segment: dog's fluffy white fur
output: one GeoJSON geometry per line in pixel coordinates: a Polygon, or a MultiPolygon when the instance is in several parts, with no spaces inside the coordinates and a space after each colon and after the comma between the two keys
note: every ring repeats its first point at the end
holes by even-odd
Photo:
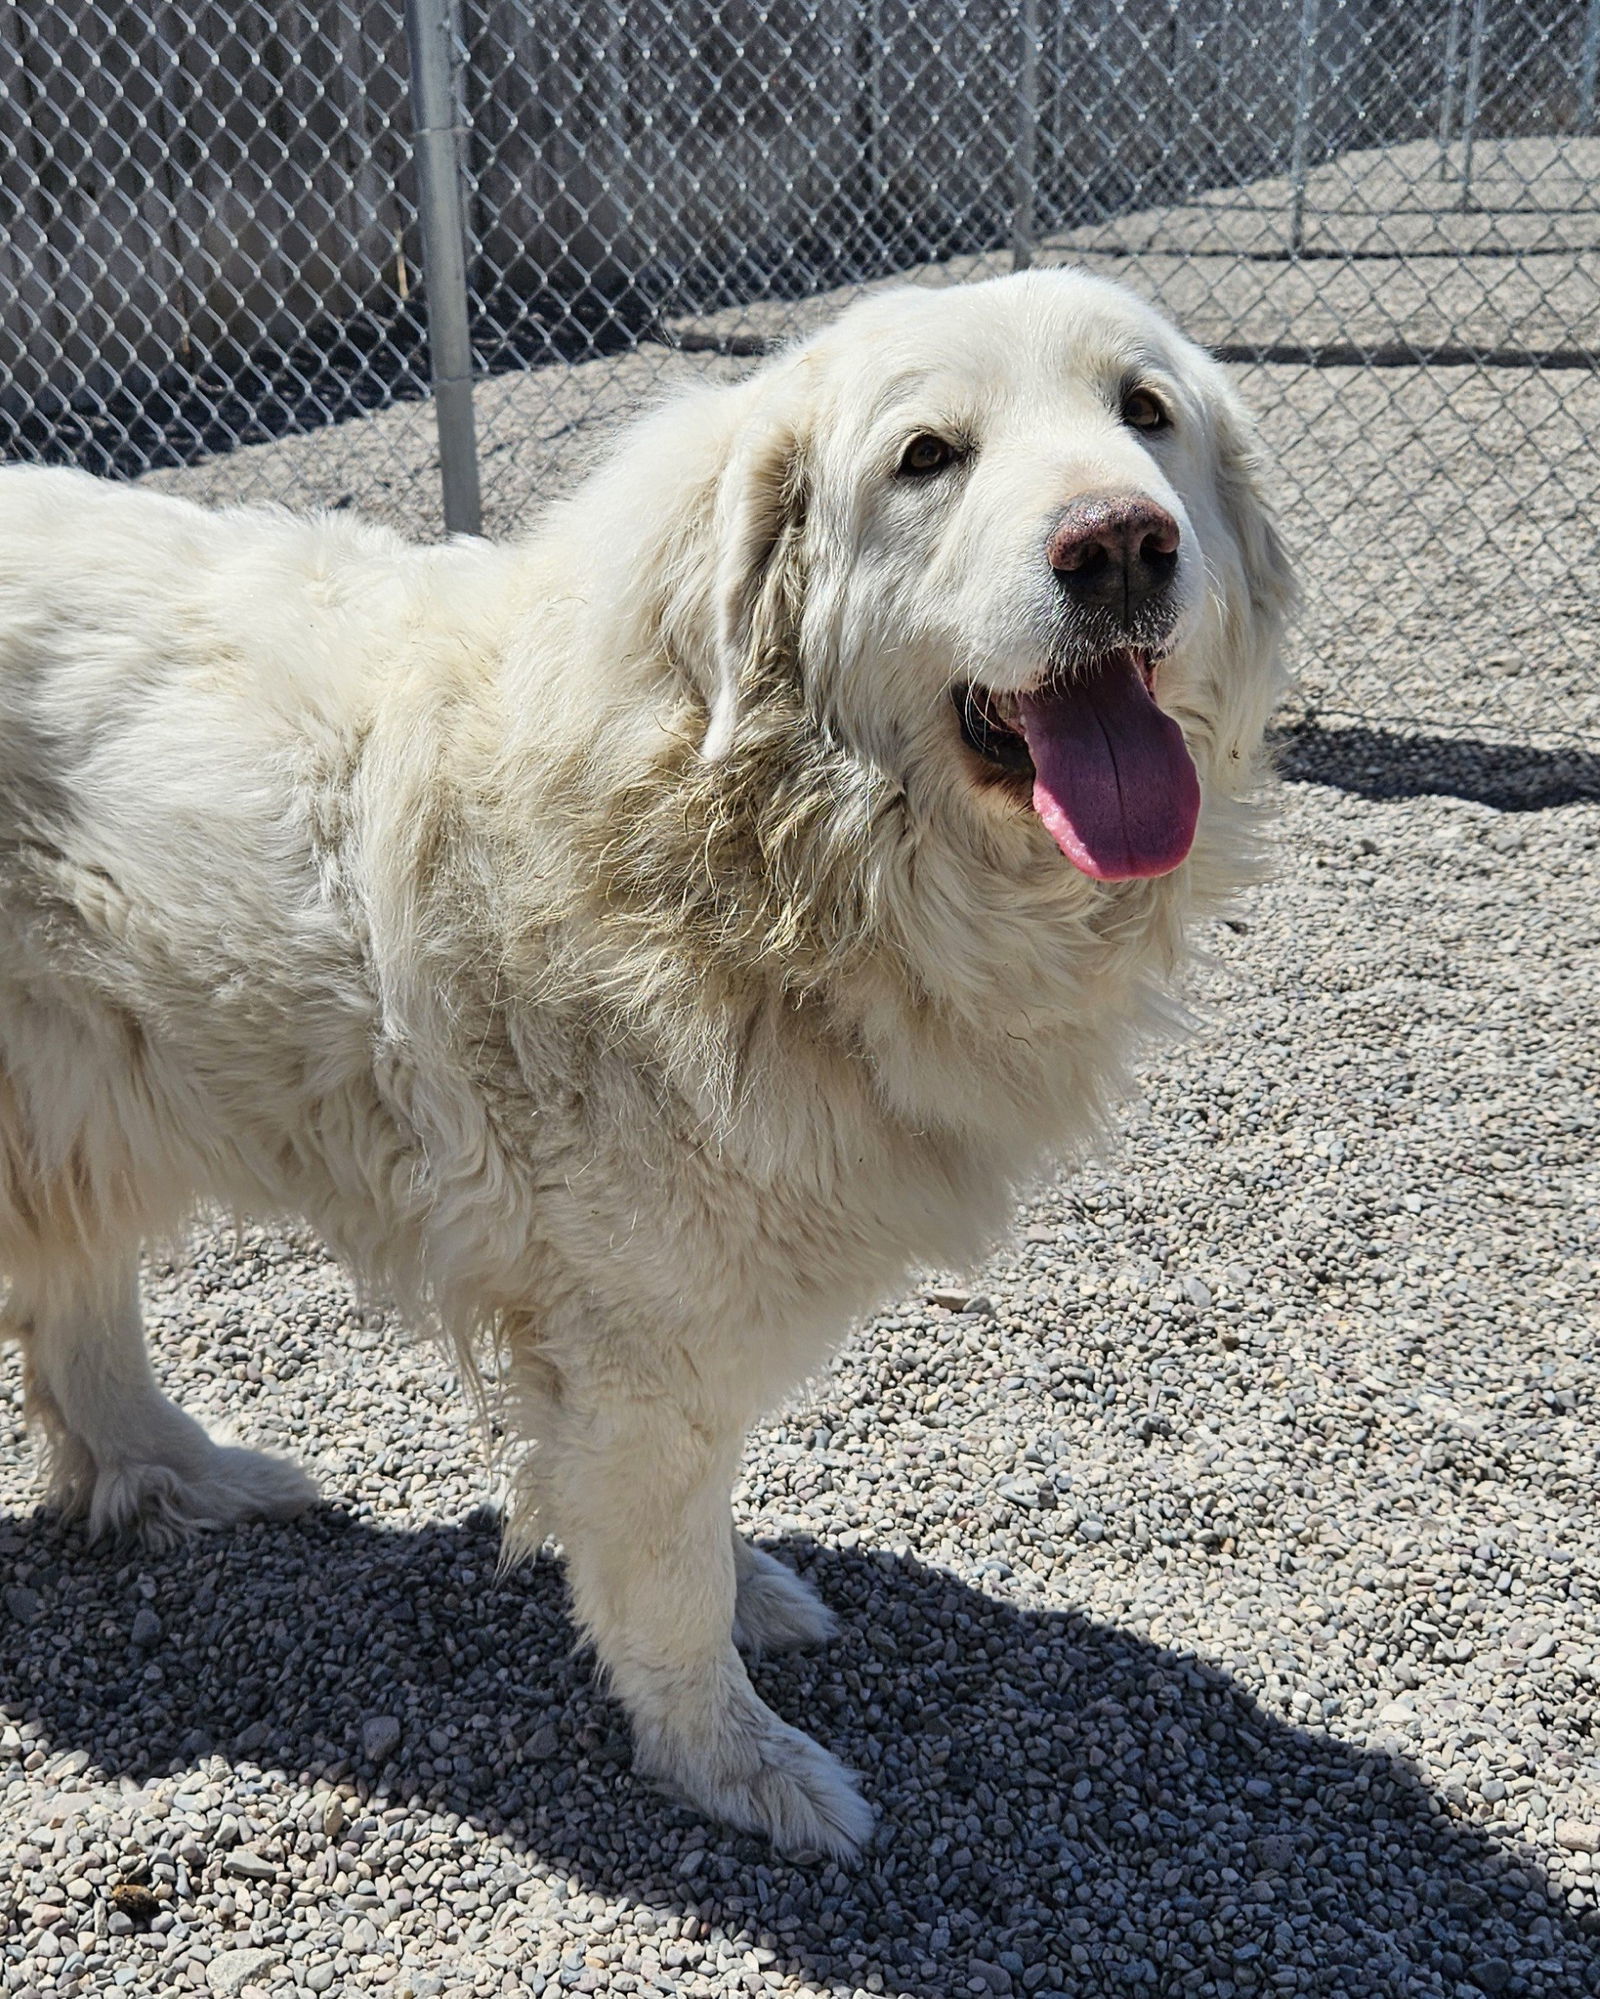
{"type": "Polygon", "coordinates": [[[177,1232],[198,1206],[308,1218],[362,1276],[477,1360],[525,1442],[512,1539],[563,1544],[576,1616],[632,1720],[640,1764],[722,1817],[795,1849],[853,1850],[871,1819],[846,1770],[757,1699],[736,1648],[816,1640],[830,1617],[793,1572],[734,1533],[728,1500],[747,1427],[916,1265],[961,1266],[995,1239],[1018,1187],[1085,1138],[1182,948],[1186,922],[1247,870],[1252,783],[1290,584],[1256,485],[1250,429],[1220,369],[1126,292],[1058,271],[870,299],[735,386],[696,387],[638,422],[604,468],[515,543],[420,547],[352,518],[221,512],[51,469],[0,473],[0,1269],[56,1503],[101,1530],[173,1531],[301,1509],[313,1488],[290,1462],[218,1443],[161,1395],[144,1352],[136,1274],[141,1241],[177,1232]],[[1204,805],[1191,857],[1163,878],[1104,885],[1070,865],[1029,806],[961,741],[951,685],[1023,690],[1045,673],[1057,582],[1043,553],[1052,520],[1085,490],[1147,494],[1181,524],[1180,621],[1157,688],[1198,764],[1204,805]],[[907,437],[960,436],[948,476],[902,477],[907,437]],[[1122,420],[1133,379],[1171,414],[1159,435],[1122,420]]]}

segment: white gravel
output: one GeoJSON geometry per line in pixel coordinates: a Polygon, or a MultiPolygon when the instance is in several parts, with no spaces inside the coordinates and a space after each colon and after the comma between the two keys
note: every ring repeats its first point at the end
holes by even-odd
{"type": "MultiPolygon", "coordinates": [[[[0,1993],[421,1994],[488,1992],[1187,1995],[1573,1995],[1600,1991],[1600,1288],[1592,1221],[1600,1201],[1600,763],[1580,747],[1521,751],[1352,727],[1302,732],[1287,743],[1281,872],[1215,934],[1196,1038],[1152,1058],[1122,1156],[1037,1200],[1008,1250],[964,1286],[945,1272],[854,1338],[829,1377],[756,1439],[738,1508],[770,1548],[807,1571],[843,1619],[830,1648],[757,1668],[764,1695],[862,1771],[882,1829],[860,1868],[801,1869],[653,1794],[630,1775],[622,1721],[575,1656],[553,1563],[498,1575],[491,1480],[466,1407],[441,1360],[365,1314],[309,1243],[278,1234],[210,1232],[147,1280],[159,1367],[187,1407],[308,1458],[329,1504],[300,1523],[219,1534],[169,1556],[100,1549],[34,1516],[15,1356],[0,1361],[0,1938],[0,1993]]],[[[1374,697],[1432,671],[1461,719],[1454,677],[1480,664],[1498,608],[1473,564],[1397,563],[1378,643],[1370,608],[1385,549],[1384,423],[1446,466],[1400,468],[1445,507],[1449,474],[1477,463],[1471,404],[1418,427],[1439,380],[1419,370],[1356,378],[1287,367],[1256,371],[1251,392],[1298,485],[1338,497],[1342,540],[1293,515],[1332,656],[1374,697]]],[[[1506,481],[1571,526],[1592,506],[1591,382],[1481,376],[1482,421],[1502,423],[1506,481]],[[1533,455],[1562,438],[1561,480],[1542,486],[1533,455]]],[[[650,364],[568,378],[560,410],[537,379],[494,384],[490,416],[543,484],[569,477],[650,364]]],[[[417,518],[427,451],[396,415],[279,447],[321,498],[364,452],[390,454],[390,516],[417,518]]],[[[1533,632],[1512,680],[1534,744],[1591,728],[1600,676],[1543,668],[1533,632]]],[[[160,481],[221,496],[263,468],[245,455],[160,481]]],[[[1538,586],[1577,643],[1585,586],[1553,571],[1538,586]]]]}

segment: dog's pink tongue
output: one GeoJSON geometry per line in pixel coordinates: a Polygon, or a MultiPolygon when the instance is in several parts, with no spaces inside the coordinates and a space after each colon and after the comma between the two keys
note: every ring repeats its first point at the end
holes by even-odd
{"type": "Polygon", "coordinates": [[[1098,664],[1089,675],[1019,700],[1020,723],[1036,770],[1033,806],[1065,855],[1089,877],[1110,881],[1159,876],[1180,865],[1194,840],[1200,805],[1199,779],[1178,724],[1155,704],[1135,656],[1119,653],[1098,664]]]}

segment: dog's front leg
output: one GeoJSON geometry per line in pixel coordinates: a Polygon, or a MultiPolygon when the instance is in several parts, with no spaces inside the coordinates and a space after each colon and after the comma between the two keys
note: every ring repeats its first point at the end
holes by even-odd
{"type": "Polygon", "coordinates": [[[536,1452],[550,1516],[564,1544],[574,1611],[633,1724],[638,1768],[670,1783],[711,1814],[744,1829],[765,1834],[784,1850],[852,1854],[870,1830],[872,1816],[845,1767],[804,1735],[784,1723],[757,1697],[733,1642],[737,1576],[728,1507],[745,1428],[739,1418],[708,1414],[704,1392],[688,1367],[681,1382],[565,1384],[560,1421],[536,1452]]]}

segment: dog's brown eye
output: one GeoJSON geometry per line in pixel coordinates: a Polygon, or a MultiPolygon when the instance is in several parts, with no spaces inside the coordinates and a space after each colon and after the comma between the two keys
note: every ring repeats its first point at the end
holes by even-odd
{"type": "Polygon", "coordinates": [[[956,461],[961,454],[957,446],[946,439],[930,432],[914,437],[906,447],[897,470],[902,476],[921,477],[938,472],[956,461]]]}
{"type": "Polygon", "coordinates": [[[1121,404],[1121,420],[1130,427],[1147,432],[1161,431],[1170,428],[1171,419],[1164,405],[1151,391],[1140,387],[1125,392],[1121,404]]]}

